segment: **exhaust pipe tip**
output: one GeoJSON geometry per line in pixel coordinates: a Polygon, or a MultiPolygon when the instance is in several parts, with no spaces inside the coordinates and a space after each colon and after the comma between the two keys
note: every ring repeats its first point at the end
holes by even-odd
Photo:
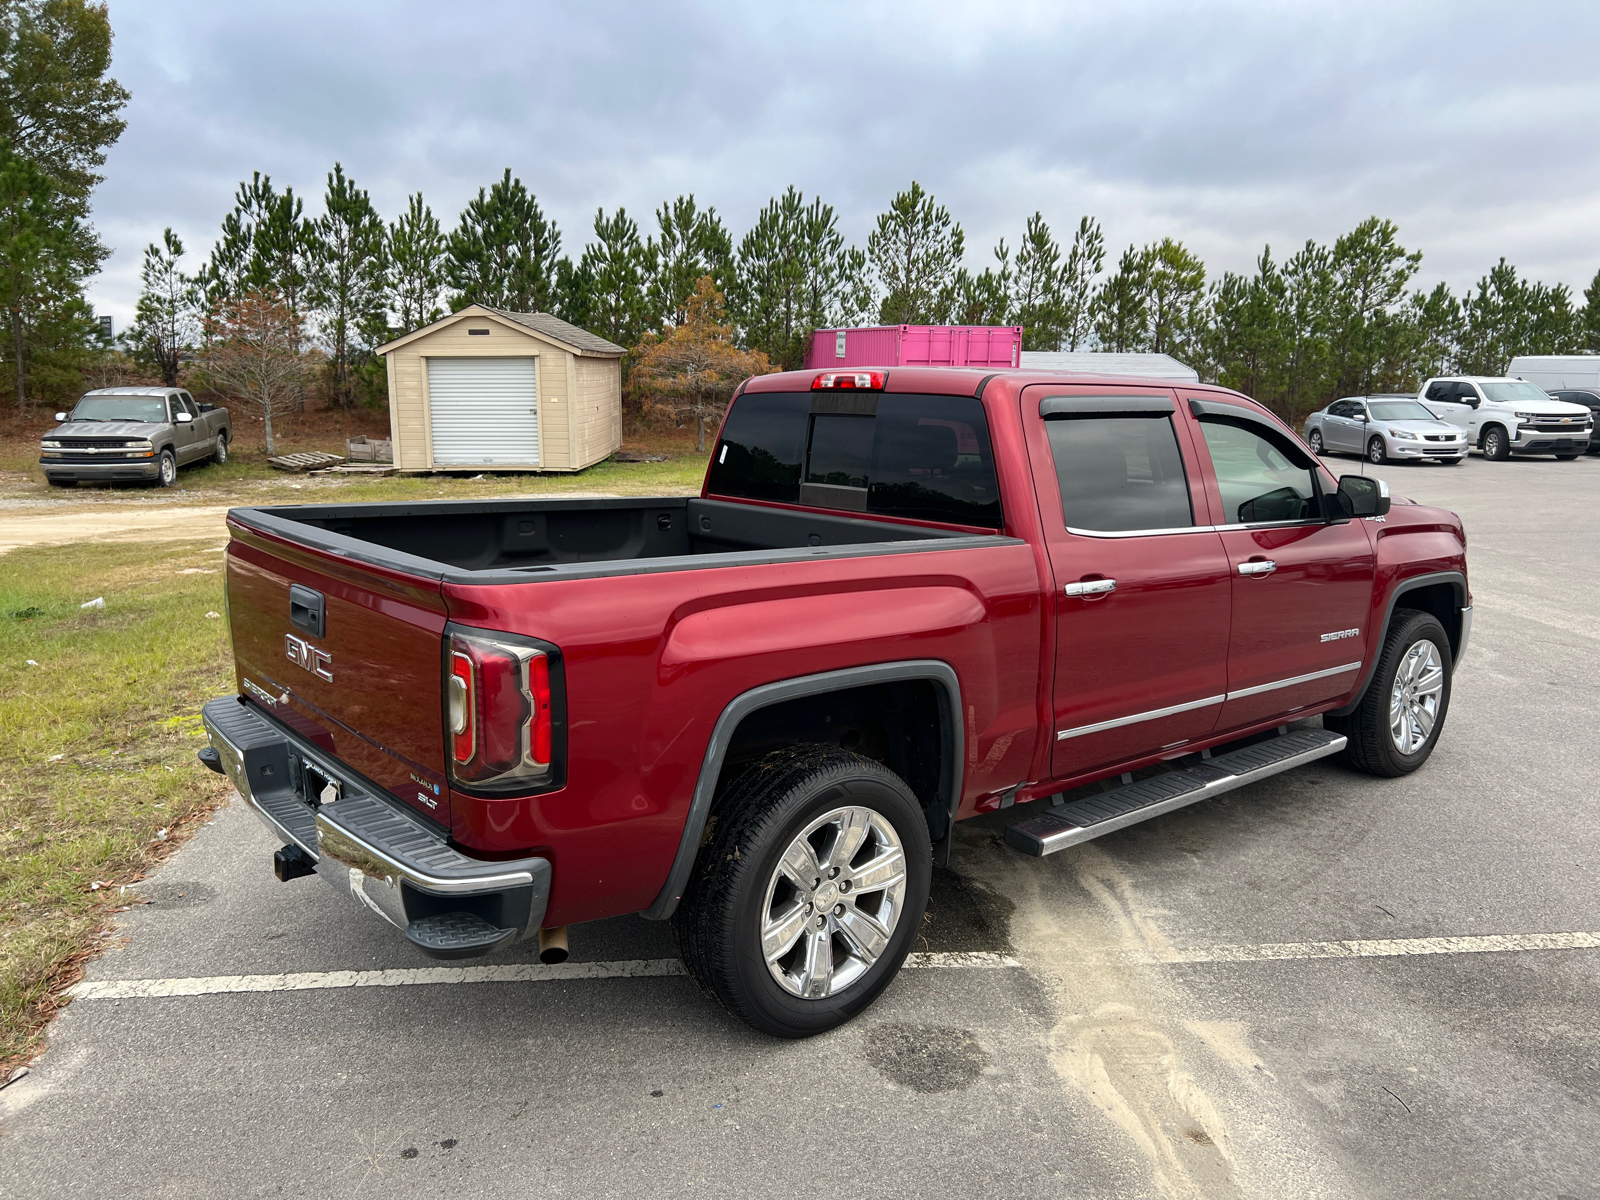
{"type": "Polygon", "coordinates": [[[569,954],[567,926],[539,930],[539,959],[542,964],[557,964],[567,961],[569,954]]]}

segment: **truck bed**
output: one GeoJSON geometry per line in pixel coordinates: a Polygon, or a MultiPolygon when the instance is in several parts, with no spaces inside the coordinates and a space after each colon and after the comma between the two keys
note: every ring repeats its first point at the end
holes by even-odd
{"type": "Polygon", "coordinates": [[[571,578],[834,558],[993,543],[995,534],[686,497],[469,501],[283,507],[232,510],[230,520],[266,534],[417,577],[478,584],[519,582],[543,576],[571,578]]]}

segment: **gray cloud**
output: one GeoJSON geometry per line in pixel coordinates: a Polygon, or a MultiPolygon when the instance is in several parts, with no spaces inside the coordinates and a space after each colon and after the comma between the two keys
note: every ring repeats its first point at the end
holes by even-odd
{"type": "Polygon", "coordinates": [[[510,165],[560,224],[568,252],[582,248],[596,207],[624,206],[641,219],[665,198],[692,190],[742,233],[766,199],[792,183],[835,204],[848,234],[860,242],[892,194],[917,177],[964,223],[974,266],[1002,235],[1014,244],[1026,216],[1038,208],[1063,236],[1086,211],[1101,219],[1113,248],[1170,234],[1185,239],[1215,271],[1248,269],[1265,242],[1284,255],[1309,237],[1327,241],[1374,212],[1398,221],[1406,245],[1426,251],[1422,278],[1466,286],[1504,254],[1530,276],[1583,288],[1600,266],[1600,160],[1593,145],[1600,100],[1593,61],[1600,11],[1593,3],[1236,3],[691,5],[523,3],[233,6],[171,0],[156,5],[113,4],[117,77],[133,91],[127,134],[111,153],[94,220],[115,253],[90,291],[98,309],[128,320],[136,294],[139,251],[170,223],[202,259],[239,180],[257,169],[305,194],[311,210],[336,159],[391,217],[419,189],[447,224],[471,195],[510,165]]]}

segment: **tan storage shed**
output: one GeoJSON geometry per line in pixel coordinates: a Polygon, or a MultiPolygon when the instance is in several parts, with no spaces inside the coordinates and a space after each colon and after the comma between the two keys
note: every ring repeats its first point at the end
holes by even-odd
{"type": "Polygon", "coordinates": [[[474,304],[379,348],[386,357],[394,463],[400,469],[454,471],[513,470],[576,471],[602,460],[620,449],[622,429],[620,360],[624,349],[550,314],[510,312],[474,304]]]}

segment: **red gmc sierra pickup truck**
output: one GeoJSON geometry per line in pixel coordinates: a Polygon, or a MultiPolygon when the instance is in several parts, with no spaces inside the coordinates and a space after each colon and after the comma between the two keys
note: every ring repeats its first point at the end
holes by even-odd
{"type": "Polygon", "coordinates": [[[1224,388],[1028,372],[903,368],[774,374],[747,380],[730,406],[699,497],[284,506],[231,511],[226,583],[238,693],[206,704],[206,765],[227,775],[275,836],[280,879],[316,873],[391,921],[425,954],[451,960],[535,937],[554,952],[569,924],[633,912],[671,921],[687,969],[707,992],[757,1029],[791,1038],[830,1029],[868,1006],[903,963],[957,820],[1015,807],[1007,843],[1040,856],[1337,752],[1355,769],[1390,777],[1420,768],[1438,740],[1471,626],[1463,524],[1453,513],[1391,499],[1377,479],[1331,476],[1282,421],[1224,388]]]}

